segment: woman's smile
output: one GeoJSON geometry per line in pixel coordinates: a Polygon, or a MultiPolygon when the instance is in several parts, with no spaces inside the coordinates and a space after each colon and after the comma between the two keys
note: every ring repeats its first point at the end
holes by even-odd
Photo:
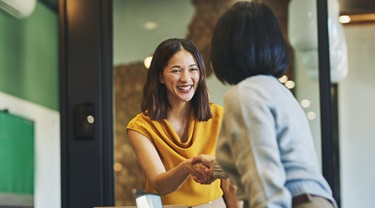
{"type": "Polygon", "coordinates": [[[179,91],[186,92],[190,91],[193,87],[193,85],[188,85],[190,86],[178,86],[178,90],[179,89],[181,90],[179,91]]]}

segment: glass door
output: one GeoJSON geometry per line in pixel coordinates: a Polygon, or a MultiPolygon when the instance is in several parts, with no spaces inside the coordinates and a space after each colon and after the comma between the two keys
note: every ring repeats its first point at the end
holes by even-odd
{"type": "Polygon", "coordinates": [[[136,205],[132,193],[132,188],[144,189],[144,178],[135,156],[134,152],[129,142],[125,131],[127,123],[137,114],[140,113],[140,106],[143,87],[146,77],[147,69],[145,65],[145,60],[150,57],[157,46],[160,42],[168,38],[174,37],[181,38],[185,37],[188,32],[188,26],[194,13],[193,5],[188,1],[176,1],[172,0],[156,1],[148,0],[144,1],[134,0],[113,0],[114,34],[114,107],[115,146],[114,148],[115,162],[114,166],[115,174],[115,200],[117,206],[128,205],[136,205]]]}
{"type": "MultiPolygon", "coordinates": [[[[339,16],[349,9],[343,7],[343,1],[327,0],[329,16],[328,20],[330,44],[336,43],[328,49],[335,55],[330,54],[332,87],[330,85],[331,95],[331,117],[334,123],[332,127],[322,126],[322,120],[319,75],[318,51],[317,44],[318,30],[316,0],[304,1],[299,5],[295,5],[292,11],[291,4],[299,0],[274,1],[270,0],[263,1],[272,8],[278,17],[286,37],[290,40],[293,51],[293,63],[285,78],[281,81],[292,91],[303,108],[309,121],[315,145],[319,158],[323,163],[325,159],[322,154],[322,128],[331,128],[335,151],[334,170],[338,175],[339,192],[341,207],[345,208],[356,207],[375,207],[375,177],[375,168],[369,160],[375,154],[371,150],[375,143],[375,132],[371,126],[375,111],[371,108],[375,104],[371,94],[375,89],[375,85],[371,78],[375,73],[373,69],[375,52],[375,25],[370,23],[365,24],[345,24],[339,23],[339,16]],[[301,51],[291,42],[302,36],[301,51]],[[296,18],[294,12],[305,12],[304,18],[296,18]]],[[[199,1],[195,0],[187,1],[164,0],[155,2],[151,0],[113,0],[114,84],[114,117],[115,137],[114,158],[116,205],[136,205],[131,192],[132,188],[144,189],[144,178],[128,140],[125,130],[127,124],[140,110],[140,104],[147,68],[145,62],[152,54],[157,45],[165,39],[173,37],[193,39],[205,57],[206,65],[209,68],[209,57],[206,56],[210,32],[215,20],[226,7],[236,1],[199,1]]],[[[222,105],[223,94],[230,88],[221,84],[209,69],[208,73],[208,85],[212,101],[222,105]]]]}

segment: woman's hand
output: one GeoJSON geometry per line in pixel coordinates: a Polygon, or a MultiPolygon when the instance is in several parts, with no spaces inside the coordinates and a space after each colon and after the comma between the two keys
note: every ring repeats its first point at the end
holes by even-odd
{"type": "Polygon", "coordinates": [[[202,184],[211,184],[215,179],[213,176],[213,172],[211,168],[207,166],[200,162],[196,162],[192,164],[192,166],[195,171],[196,172],[191,174],[194,180],[199,183],[202,184]]]}
{"type": "Polygon", "coordinates": [[[192,158],[192,163],[199,163],[199,162],[208,167],[211,169],[212,168],[215,161],[215,157],[211,155],[203,154],[196,156],[192,158]]]}
{"type": "Polygon", "coordinates": [[[209,155],[202,154],[192,158],[192,164],[193,168],[196,172],[192,174],[193,179],[197,182],[201,184],[211,184],[215,179],[213,175],[213,165],[216,157],[209,155]]]}

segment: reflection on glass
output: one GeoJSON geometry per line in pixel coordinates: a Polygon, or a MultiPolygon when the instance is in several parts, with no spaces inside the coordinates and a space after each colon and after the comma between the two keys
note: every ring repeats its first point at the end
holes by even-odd
{"type": "Polygon", "coordinates": [[[310,100],[306,99],[302,99],[304,100],[301,100],[300,104],[303,108],[307,108],[310,107],[311,103],[310,100]]]}
{"type": "Polygon", "coordinates": [[[153,51],[159,43],[165,39],[172,37],[184,37],[188,29],[189,22],[193,14],[193,8],[189,1],[174,1],[170,0],[160,1],[118,0],[114,0],[113,4],[114,14],[114,71],[115,127],[115,162],[114,166],[115,174],[115,183],[116,205],[135,205],[135,201],[133,197],[132,190],[134,188],[141,190],[145,188],[143,174],[137,162],[135,155],[126,135],[125,128],[130,119],[140,112],[140,107],[143,85],[146,78],[147,68],[145,57],[151,58],[153,51]]]}
{"type": "MultiPolygon", "coordinates": [[[[215,78],[210,67],[209,59],[208,55],[210,51],[210,39],[214,24],[222,12],[232,4],[235,0],[187,1],[163,0],[164,1],[114,0],[114,64],[115,68],[114,70],[115,126],[115,159],[116,205],[134,205],[131,191],[133,188],[140,189],[144,189],[144,177],[126,135],[125,128],[130,119],[140,112],[140,105],[144,82],[146,78],[147,68],[145,57],[150,57],[158,44],[164,40],[172,37],[183,38],[187,38],[193,41],[201,52],[206,65],[208,82],[209,89],[218,89],[223,88],[222,84],[215,78]]],[[[219,91],[210,90],[210,97],[213,102],[221,103],[225,90],[219,91]]]]}
{"type": "MultiPolygon", "coordinates": [[[[115,140],[115,162],[114,166],[116,177],[116,205],[135,205],[131,190],[135,188],[144,189],[144,179],[132,149],[127,140],[125,129],[127,122],[139,112],[143,84],[146,74],[145,58],[151,56],[155,48],[162,40],[172,37],[198,37],[205,33],[205,29],[212,27],[204,25],[193,31],[189,31],[190,28],[198,28],[191,25],[196,15],[208,15],[208,13],[196,8],[192,2],[212,2],[210,1],[183,1],[167,0],[159,1],[147,0],[143,1],[135,0],[114,0],[114,54],[115,140]]],[[[371,98],[369,93],[375,91],[375,83],[372,79],[375,75],[371,67],[375,66],[375,25],[357,25],[345,27],[335,35],[345,34],[348,47],[348,55],[346,59],[350,65],[350,70],[347,77],[338,79],[339,93],[339,125],[342,186],[342,207],[374,207],[375,183],[372,179],[375,174],[375,167],[365,163],[373,154],[371,148],[375,146],[375,130],[372,126],[375,113],[372,109],[375,104],[375,100],[371,98]]],[[[320,157],[321,147],[321,133],[319,87],[316,70],[314,73],[315,79],[311,79],[311,74],[304,63],[318,64],[316,57],[308,58],[297,51],[293,51],[293,73],[288,77],[281,77],[280,82],[294,81],[294,93],[297,99],[302,98],[301,104],[306,111],[306,115],[309,119],[315,146],[320,157]]],[[[211,97],[213,101],[220,104],[224,92],[222,85],[209,74],[208,81],[211,97]]],[[[313,32],[301,29],[296,29],[297,32],[308,32],[303,38],[315,36],[305,41],[309,43],[316,41],[316,28],[313,32]]],[[[286,31],[292,27],[296,27],[297,23],[281,21],[286,31]]],[[[305,20],[316,18],[316,10],[306,13],[305,20]]],[[[207,49],[202,46],[201,53],[207,53],[207,49]]],[[[285,3],[290,1],[276,1],[285,3]]],[[[289,18],[280,18],[284,21],[289,18]]],[[[282,8],[288,7],[283,4],[282,8]]]]}

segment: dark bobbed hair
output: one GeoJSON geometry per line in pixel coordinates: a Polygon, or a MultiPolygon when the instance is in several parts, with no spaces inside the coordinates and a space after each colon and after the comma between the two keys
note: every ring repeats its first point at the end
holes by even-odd
{"type": "Polygon", "coordinates": [[[264,4],[256,1],[241,1],[236,3],[219,18],[214,30],[212,39],[211,58],[213,69],[217,78],[223,83],[227,83],[231,85],[236,84],[251,76],[263,74],[264,75],[271,75],[277,78],[281,77],[288,68],[289,60],[289,47],[281,31],[277,20],[274,14],[270,8],[264,4]]]}
{"type": "Polygon", "coordinates": [[[168,100],[166,86],[159,81],[159,75],[163,73],[164,68],[168,65],[169,60],[178,52],[182,50],[186,50],[193,56],[197,63],[199,69],[200,75],[196,91],[191,101],[192,103],[192,108],[196,117],[200,121],[206,121],[212,117],[212,114],[210,109],[208,89],[206,83],[206,69],[203,60],[199,51],[192,41],[185,39],[172,38],[164,41],[159,44],[155,51],[149,68],[147,74],[147,79],[143,89],[143,95],[141,105],[141,109],[144,114],[149,116],[153,120],[157,120],[166,119],[171,106],[168,100]]]}

